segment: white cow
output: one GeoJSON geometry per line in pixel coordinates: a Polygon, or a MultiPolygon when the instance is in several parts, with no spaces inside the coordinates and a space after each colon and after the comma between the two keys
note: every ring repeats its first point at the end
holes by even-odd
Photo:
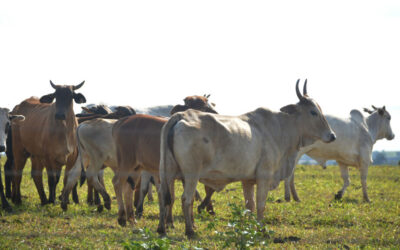
{"type": "Polygon", "coordinates": [[[296,92],[300,102],[294,105],[289,105],[281,108],[281,112],[274,112],[263,108],[238,116],[226,116],[215,114],[211,114],[190,110],[173,115],[163,128],[161,138],[160,173],[161,184],[160,193],[160,219],[157,231],[161,234],[165,234],[165,226],[166,212],[172,202],[170,192],[175,178],[182,178],[184,182],[184,192],[182,198],[182,204],[186,228],[186,234],[189,238],[194,235],[193,226],[193,199],[198,181],[218,191],[222,190],[229,183],[239,181],[257,185],[257,219],[262,220],[268,191],[277,187],[280,181],[288,177],[292,172],[292,168],[300,148],[311,144],[318,140],[326,142],[331,142],[335,140],[335,135],[328,124],[317,103],[307,96],[306,85],[305,83],[302,96],[298,88],[299,81],[297,81],[296,92]]]}
{"type": "MultiPolygon", "coordinates": [[[[350,183],[348,170],[348,166],[354,166],[360,170],[363,197],[366,202],[370,201],[367,192],[367,181],[368,167],[372,162],[372,154],[373,146],[377,140],[383,139],[392,140],[395,136],[391,129],[390,122],[391,117],[385,107],[379,108],[372,106],[375,109],[372,111],[367,109],[363,109],[371,115],[365,118],[359,110],[351,110],[349,118],[339,118],[334,116],[326,115],[326,119],[331,127],[337,135],[337,139],[334,143],[326,144],[319,142],[301,149],[297,161],[304,153],[315,159],[320,163],[324,164],[328,160],[336,160],[339,166],[344,183],[342,189],[338,191],[334,198],[341,199],[346,189],[350,183]]],[[[285,200],[290,201],[290,196],[289,189],[292,193],[294,200],[298,201],[300,200],[297,194],[294,183],[294,172],[289,178],[285,180],[285,200]]]]}

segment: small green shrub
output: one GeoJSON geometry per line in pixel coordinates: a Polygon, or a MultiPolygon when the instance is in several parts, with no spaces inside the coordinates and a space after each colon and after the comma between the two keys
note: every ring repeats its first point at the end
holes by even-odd
{"type": "Polygon", "coordinates": [[[142,240],[141,241],[131,240],[123,243],[122,246],[126,249],[142,249],[161,250],[165,250],[169,249],[170,245],[170,240],[167,238],[159,238],[158,236],[154,236],[150,229],[145,227],[146,228],[140,229],[139,228],[139,233],[141,236],[142,240]]]}
{"type": "Polygon", "coordinates": [[[231,247],[233,244],[235,248],[240,249],[249,249],[252,247],[260,247],[267,246],[271,237],[274,232],[267,230],[266,226],[256,220],[255,215],[248,210],[240,207],[232,202],[229,206],[232,212],[232,217],[229,221],[225,232],[219,232],[218,234],[225,240],[224,247],[231,247]]]}

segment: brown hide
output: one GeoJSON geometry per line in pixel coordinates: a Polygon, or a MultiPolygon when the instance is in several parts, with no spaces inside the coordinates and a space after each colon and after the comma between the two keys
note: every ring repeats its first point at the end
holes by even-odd
{"type": "Polygon", "coordinates": [[[121,119],[113,126],[113,136],[117,150],[117,155],[119,166],[123,168],[122,171],[128,171],[128,169],[137,168],[141,166],[148,171],[158,175],[160,152],[160,138],[162,126],[166,123],[167,119],[143,114],[136,115],[121,119]]]}
{"type": "Polygon", "coordinates": [[[77,123],[71,104],[66,114],[66,120],[64,121],[55,119],[55,103],[50,104],[42,103],[36,97],[31,97],[14,108],[13,113],[25,116],[25,123],[13,124],[13,147],[17,148],[21,147],[31,155],[42,158],[62,164],[66,164],[67,158],[75,150],[76,144],[75,129],[76,131],[77,123]]]}

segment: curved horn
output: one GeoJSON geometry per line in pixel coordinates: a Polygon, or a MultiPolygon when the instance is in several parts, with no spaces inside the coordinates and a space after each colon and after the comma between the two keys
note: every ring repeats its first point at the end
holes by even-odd
{"type": "Polygon", "coordinates": [[[73,90],[76,90],[82,87],[85,82],[84,80],[83,82],[76,86],[73,86],[73,90]]]}
{"type": "Polygon", "coordinates": [[[299,89],[299,85],[300,79],[298,79],[296,85],[296,93],[300,101],[301,100],[303,99],[303,97],[300,92],[299,89]]]}
{"type": "Polygon", "coordinates": [[[303,88],[303,96],[306,96],[307,94],[307,80],[306,78],[303,88]]]}
{"type": "Polygon", "coordinates": [[[50,82],[51,86],[55,89],[57,89],[56,85],[50,80],[50,82]]]}

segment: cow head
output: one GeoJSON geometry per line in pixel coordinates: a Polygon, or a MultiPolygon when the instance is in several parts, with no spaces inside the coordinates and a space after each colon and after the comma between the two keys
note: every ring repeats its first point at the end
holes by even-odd
{"type": "Polygon", "coordinates": [[[216,104],[211,103],[211,105],[208,101],[208,99],[210,95],[198,96],[194,95],[196,96],[189,96],[184,99],[184,105],[178,105],[174,106],[170,113],[171,115],[177,112],[185,111],[185,110],[189,109],[193,109],[205,112],[218,114],[217,113],[214,108],[216,104]]]}
{"type": "Polygon", "coordinates": [[[393,140],[395,136],[393,132],[390,124],[391,116],[384,106],[382,108],[378,108],[373,105],[372,106],[373,110],[370,110],[364,107],[364,111],[370,114],[369,118],[368,119],[372,121],[375,125],[374,126],[377,131],[377,139],[380,139],[385,138],[388,140],[393,140]]]}
{"type": "Polygon", "coordinates": [[[324,116],[320,107],[317,102],[308,96],[307,91],[307,80],[305,81],[303,89],[303,94],[300,93],[299,86],[300,78],[296,84],[296,93],[300,101],[296,104],[288,105],[280,109],[282,110],[280,111],[296,116],[296,120],[298,125],[299,126],[303,136],[304,144],[310,144],[317,140],[321,140],[327,143],[334,141],[336,137],[335,133],[333,132],[324,116]]]}
{"type": "Polygon", "coordinates": [[[11,126],[10,122],[24,121],[25,117],[21,115],[14,115],[10,114],[8,109],[6,108],[0,108],[0,152],[5,152],[6,150],[6,142],[7,136],[11,126]]]}
{"type": "Polygon", "coordinates": [[[55,85],[51,80],[50,82],[51,86],[55,89],[55,92],[41,97],[40,100],[41,103],[52,103],[55,98],[56,100],[56,107],[55,120],[65,120],[66,116],[66,112],[72,104],[73,100],[77,103],[85,103],[86,101],[85,97],[79,93],[75,93],[75,91],[83,86],[84,81],[78,85],[74,86],[75,85],[55,85]]]}

